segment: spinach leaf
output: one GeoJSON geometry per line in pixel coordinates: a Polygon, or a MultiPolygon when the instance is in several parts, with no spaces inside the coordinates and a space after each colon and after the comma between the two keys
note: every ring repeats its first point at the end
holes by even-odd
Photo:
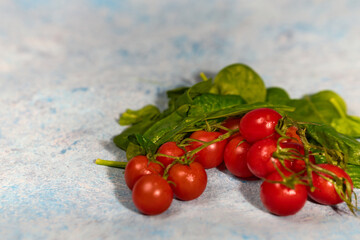
{"type": "Polygon", "coordinates": [[[190,88],[188,87],[181,87],[171,90],[167,91],[167,96],[169,100],[168,103],[168,109],[166,109],[163,113],[164,116],[166,116],[170,114],[171,113],[176,110],[177,106],[177,100],[190,88]]]}
{"type": "Polygon", "coordinates": [[[142,121],[147,119],[151,119],[159,115],[160,113],[159,109],[156,106],[152,105],[147,105],[142,108],[138,110],[134,110],[128,109],[120,116],[119,123],[121,125],[128,125],[135,124],[142,121]]]}
{"type": "Polygon", "coordinates": [[[136,134],[142,134],[151,126],[156,122],[156,119],[147,119],[132,125],[124,130],[118,135],[113,138],[113,142],[114,142],[116,146],[125,151],[127,151],[127,150],[129,143],[129,136],[136,134]]]}
{"type": "Polygon", "coordinates": [[[209,92],[212,86],[212,82],[211,80],[207,80],[195,84],[190,88],[183,93],[182,95],[178,96],[178,97],[175,102],[175,108],[177,108],[185,104],[192,104],[193,100],[193,98],[201,94],[209,92]]]}
{"type": "Polygon", "coordinates": [[[351,178],[352,181],[354,185],[354,188],[360,188],[360,166],[358,165],[348,164],[346,168],[346,172],[348,173],[351,178]]]}
{"type": "Polygon", "coordinates": [[[336,129],[337,131],[352,137],[360,137],[360,118],[352,116],[346,114],[347,109],[344,101],[339,95],[334,92],[329,90],[325,90],[312,95],[306,95],[300,99],[293,99],[288,101],[287,105],[295,107],[296,109],[295,111],[288,114],[288,115],[296,120],[301,121],[321,123],[330,125],[336,129]]]}
{"type": "Polygon", "coordinates": [[[188,115],[191,116],[197,116],[202,115],[207,113],[225,108],[231,107],[233,106],[245,104],[245,102],[241,96],[235,95],[222,95],[207,93],[206,93],[199,96],[195,97],[188,115]]]}
{"type": "Polygon", "coordinates": [[[294,110],[294,108],[283,105],[275,105],[268,103],[254,103],[252,104],[248,104],[232,106],[227,108],[225,108],[208,113],[207,114],[205,120],[230,117],[240,116],[252,110],[259,108],[270,108],[274,109],[279,112],[292,111],[294,110]]]}
{"type": "Polygon", "coordinates": [[[136,156],[141,155],[146,155],[146,153],[145,149],[141,146],[135,143],[131,142],[129,142],[126,151],[126,156],[127,160],[129,160],[136,156]]]}
{"type": "Polygon", "coordinates": [[[329,124],[332,118],[339,118],[340,116],[336,109],[328,99],[315,98],[311,95],[307,95],[300,99],[296,99],[288,101],[288,105],[296,107],[295,111],[289,114],[293,118],[300,121],[316,122],[329,124]]]}
{"type": "Polygon", "coordinates": [[[137,145],[141,146],[141,148],[145,150],[143,151],[147,153],[152,155],[156,153],[155,152],[157,148],[155,144],[150,140],[143,135],[139,134],[134,134],[129,137],[129,141],[137,145]]]}
{"type": "MultiPolygon", "coordinates": [[[[153,124],[144,134],[144,138],[145,137],[154,143],[157,147],[164,143],[168,141],[173,140],[174,135],[176,135],[172,133],[177,133],[184,129],[185,123],[185,118],[187,117],[187,113],[190,107],[189,105],[185,104],[180,107],[169,115],[153,124]]],[[[197,119],[194,119],[190,122],[197,121],[197,119]]],[[[189,124],[189,119],[186,123],[189,124]]]]}
{"type": "Polygon", "coordinates": [[[360,138],[360,118],[355,116],[345,116],[347,117],[336,118],[331,121],[330,125],[335,128],[340,132],[349,136],[355,137],[356,138],[360,138]]]}
{"type": "Polygon", "coordinates": [[[360,165],[360,142],[353,138],[340,133],[330,126],[323,124],[314,124],[308,123],[310,124],[303,124],[306,128],[306,135],[309,140],[315,142],[315,144],[320,145],[329,149],[333,149],[341,152],[344,156],[345,163],[350,164],[360,165]]]}
{"type": "Polygon", "coordinates": [[[274,104],[286,104],[290,99],[289,95],[288,94],[284,89],[277,87],[269,87],[271,88],[267,88],[266,101],[267,102],[274,104]]]}
{"type": "Polygon", "coordinates": [[[233,64],[222,69],[216,76],[214,80],[214,86],[212,87],[210,92],[212,93],[224,95],[239,95],[248,103],[260,102],[264,102],[266,98],[266,89],[263,81],[259,75],[252,69],[248,66],[243,64],[233,64]]]}

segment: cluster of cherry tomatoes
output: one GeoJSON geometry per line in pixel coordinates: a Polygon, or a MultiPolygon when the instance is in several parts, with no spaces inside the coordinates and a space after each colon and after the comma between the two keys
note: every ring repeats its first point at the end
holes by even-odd
{"type": "MultiPolygon", "coordinates": [[[[273,109],[261,108],[249,112],[241,118],[228,118],[217,131],[210,131],[200,130],[192,133],[185,144],[178,144],[174,142],[167,142],[161,146],[152,160],[143,155],[132,158],[128,163],[125,169],[125,180],[127,185],[132,191],[132,196],[134,204],[141,213],[149,215],[159,214],[167,210],[170,206],[174,197],[180,200],[187,201],[198,198],[205,190],[207,183],[207,174],[205,169],[215,168],[223,162],[230,173],[242,179],[258,178],[264,180],[261,185],[260,196],[262,203],[271,213],[282,216],[296,214],[304,205],[308,196],[317,202],[327,205],[334,205],[342,202],[346,196],[342,196],[343,191],[339,190],[333,180],[334,176],[352,191],[353,185],[350,177],[342,168],[329,164],[316,164],[314,156],[310,153],[305,159],[304,147],[294,127],[289,127],[286,133],[289,137],[279,141],[280,135],[276,132],[275,128],[282,116],[273,109]],[[288,158],[278,158],[273,154],[280,148],[288,149],[291,154],[288,158]],[[307,177],[309,164],[322,171],[310,171],[311,178],[307,177]],[[309,185],[306,179],[310,179],[313,184],[309,185]]],[[[344,193],[351,195],[351,191],[344,193]]]]}

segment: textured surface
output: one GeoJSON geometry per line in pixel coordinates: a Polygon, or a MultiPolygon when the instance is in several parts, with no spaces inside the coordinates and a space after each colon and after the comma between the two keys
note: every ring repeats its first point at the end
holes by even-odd
{"type": "Polygon", "coordinates": [[[150,102],[162,108],[166,105],[165,91],[173,87],[193,84],[200,71],[214,73],[230,63],[243,62],[253,67],[263,78],[267,86],[283,86],[294,97],[324,89],[333,89],[347,101],[350,114],[360,115],[360,41],[359,20],[360,3],[356,1],[204,1],[144,1],[102,1],[98,0],[50,1],[2,0],[0,4],[0,148],[0,239],[240,239],[324,239],[360,239],[359,220],[347,213],[346,206],[340,204],[338,210],[308,202],[303,210],[295,216],[280,218],[266,213],[259,200],[259,182],[242,182],[223,171],[208,170],[209,184],[205,192],[199,199],[189,202],[174,201],[170,209],[160,216],[148,217],[138,214],[131,201],[131,194],[124,182],[122,171],[95,165],[94,158],[125,160],[125,155],[111,143],[111,138],[123,129],[115,121],[126,108],[137,109],[150,102]]]}

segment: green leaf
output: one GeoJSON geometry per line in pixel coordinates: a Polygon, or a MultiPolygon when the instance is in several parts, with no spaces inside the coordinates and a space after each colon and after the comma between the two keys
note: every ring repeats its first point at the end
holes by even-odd
{"type": "Polygon", "coordinates": [[[346,171],[349,175],[354,185],[354,188],[360,188],[360,166],[358,165],[348,164],[346,170],[346,171]]]}
{"type": "Polygon", "coordinates": [[[194,100],[188,115],[191,116],[201,116],[207,113],[234,106],[239,105],[245,104],[245,102],[241,96],[235,95],[222,95],[207,93],[201,95],[194,98],[194,100]]]}
{"type": "Polygon", "coordinates": [[[190,107],[189,105],[183,105],[169,115],[153,124],[144,134],[145,137],[154,143],[158,146],[159,146],[167,141],[170,141],[171,137],[173,137],[173,132],[179,132],[179,130],[174,130],[180,128],[182,129],[184,119],[187,117],[187,113],[190,107]]]}
{"type": "Polygon", "coordinates": [[[152,155],[156,153],[157,147],[151,140],[144,136],[140,134],[134,134],[130,136],[129,137],[129,141],[135,144],[140,146],[147,154],[151,154],[152,155]]]}
{"type": "Polygon", "coordinates": [[[312,95],[310,95],[312,101],[316,102],[319,101],[327,101],[331,102],[333,106],[337,111],[339,115],[342,115],[347,112],[346,104],[344,100],[336,93],[334,91],[328,90],[324,90],[312,95]]]}
{"type": "Polygon", "coordinates": [[[146,152],[144,148],[139,145],[132,142],[129,142],[128,146],[126,150],[126,154],[127,160],[129,160],[136,156],[141,155],[146,155],[146,152]]]}
{"type": "Polygon", "coordinates": [[[360,118],[354,116],[350,116],[346,114],[347,109],[344,100],[336,93],[332,91],[328,90],[324,90],[312,95],[306,95],[301,99],[295,99],[287,101],[287,105],[295,107],[297,109],[293,112],[288,114],[288,115],[296,120],[300,121],[321,123],[330,125],[334,128],[339,132],[353,137],[360,137],[360,118]]]}
{"type": "Polygon", "coordinates": [[[238,105],[226,108],[211,112],[206,114],[205,120],[215,119],[220,118],[233,117],[240,116],[252,110],[259,108],[270,108],[280,112],[283,112],[294,111],[294,109],[295,108],[284,105],[275,105],[268,103],[252,103],[254,104],[250,104],[238,105]]]}
{"type": "Polygon", "coordinates": [[[314,124],[308,123],[310,124],[303,124],[306,128],[306,135],[309,140],[315,142],[315,144],[320,145],[329,149],[333,149],[341,152],[344,156],[345,163],[350,164],[360,165],[360,142],[353,138],[345,135],[336,131],[335,129],[330,126],[323,124],[314,124]]]}
{"type": "Polygon", "coordinates": [[[113,142],[114,142],[116,146],[125,151],[127,151],[127,150],[129,143],[129,136],[136,134],[142,134],[153,125],[156,121],[156,119],[148,119],[137,123],[127,128],[121,132],[122,133],[118,135],[113,138],[113,142]]]}
{"type": "Polygon", "coordinates": [[[211,80],[206,80],[208,81],[203,81],[195,84],[181,95],[181,96],[178,97],[176,101],[175,106],[177,108],[185,104],[192,104],[193,100],[193,98],[199,95],[204,93],[208,93],[210,91],[212,84],[211,80]]]}
{"type": "Polygon", "coordinates": [[[243,64],[233,64],[222,69],[216,76],[214,80],[214,85],[210,92],[212,93],[224,95],[239,95],[248,103],[260,102],[264,102],[266,98],[266,89],[263,81],[259,75],[252,69],[248,66],[243,64]]]}
{"type": "Polygon", "coordinates": [[[333,119],[330,124],[333,127],[338,131],[349,136],[355,137],[356,138],[360,138],[360,118],[355,116],[346,116],[348,117],[337,118],[333,119]]]}
{"type": "Polygon", "coordinates": [[[330,124],[331,120],[335,118],[340,118],[344,109],[343,100],[335,93],[331,91],[322,91],[312,95],[305,95],[302,99],[290,100],[288,103],[288,105],[296,107],[296,111],[289,114],[292,118],[301,121],[305,121],[323,123],[330,124]],[[334,103],[340,107],[338,110],[335,106],[334,103]]]}
{"type": "Polygon", "coordinates": [[[168,115],[174,111],[175,111],[178,106],[177,105],[177,100],[190,88],[188,87],[179,87],[181,88],[176,88],[172,90],[167,91],[167,97],[169,98],[168,105],[168,109],[165,110],[162,115],[164,117],[168,115]]]}
{"type": "Polygon", "coordinates": [[[176,99],[183,94],[190,88],[188,87],[178,87],[180,88],[171,89],[173,90],[168,90],[166,93],[168,98],[171,99],[176,99]]]}
{"type": "Polygon", "coordinates": [[[277,87],[269,87],[271,88],[267,88],[266,101],[267,102],[274,104],[286,104],[290,99],[289,95],[288,94],[284,89],[277,87]]]}
{"type": "Polygon", "coordinates": [[[156,106],[152,105],[147,105],[142,108],[138,110],[134,110],[128,109],[122,114],[119,120],[119,124],[125,126],[123,125],[128,125],[135,124],[142,121],[146,119],[151,119],[159,115],[160,113],[159,109],[156,106]]]}

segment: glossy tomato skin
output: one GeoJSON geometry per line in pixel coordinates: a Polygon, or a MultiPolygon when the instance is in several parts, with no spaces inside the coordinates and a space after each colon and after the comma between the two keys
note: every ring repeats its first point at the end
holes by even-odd
{"type": "MultiPolygon", "coordinates": [[[[223,160],[223,154],[225,146],[227,142],[226,140],[223,140],[212,144],[195,154],[195,161],[200,163],[205,169],[214,168],[221,164],[223,160]]],[[[204,131],[200,130],[200,131],[193,132],[190,136],[191,139],[195,139],[200,140],[205,142],[209,142],[216,139],[222,135],[220,132],[212,132],[204,131]]],[[[186,147],[186,151],[191,151],[203,145],[201,142],[193,141],[186,147]]]]}
{"type": "Polygon", "coordinates": [[[170,186],[166,180],[160,176],[155,174],[146,175],[141,177],[135,184],[132,193],[132,197],[134,204],[139,211],[144,214],[149,215],[154,215],[159,214],[167,210],[170,206],[172,202],[173,198],[173,192],[170,186]]]}
{"type": "Polygon", "coordinates": [[[204,191],[206,187],[207,183],[207,176],[206,172],[204,168],[199,162],[193,162],[188,165],[186,164],[181,164],[177,163],[169,169],[168,181],[175,183],[170,185],[173,190],[174,194],[178,199],[186,201],[192,200],[198,198],[204,191]]]}
{"type": "Polygon", "coordinates": [[[275,128],[278,122],[282,117],[279,113],[272,109],[266,108],[260,108],[251,111],[245,114],[242,118],[239,125],[239,130],[241,135],[250,143],[266,138],[271,137],[275,132],[275,128]]]}
{"type": "MultiPolygon", "coordinates": [[[[239,127],[239,126],[241,118],[229,118],[225,120],[222,124],[222,126],[223,126],[231,130],[235,130],[237,129],[238,131],[239,127]]],[[[226,133],[229,131],[223,130],[225,129],[221,129],[218,131],[222,133],[226,133]]]]}
{"type": "MultiPolygon", "coordinates": [[[[247,156],[247,161],[249,170],[256,176],[260,178],[264,178],[272,172],[277,171],[274,165],[275,164],[281,171],[285,169],[278,159],[272,157],[272,154],[276,151],[277,147],[277,140],[270,138],[266,139],[262,139],[252,144],[248,151],[247,156]]],[[[291,162],[285,159],[284,164],[289,170],[291,167],[291,162]]]]}
{"type": "Polygon", "coordinates": [[[298,130],[295,126],[292,126],[288,128],[286,132],[286,136],[291,137],[291,139],[286,140],[289,142],[294,142],[302,145],[302,142],[300,137],[297,133],[297,129],[298,130]]]}
{"type": "MultiPolygon", "coordinates": [[[[290,126],[286,131],[285,135],[291,138],[285,138],[280,141],[283,142],[291,142],[296,143],[302,145],[302,142],[300,137],[297,133],[297,129],[298,130],[295,126],[290,126]]],[[[276,132],[275,131],[274,138],[278,140],[281,136],[276,132]]]]}
{"type": "MultiPolygon", "coordinates": [[[[183,156],[185,153],[185,152],[182,148],[178,147],[176,143],[174,142],[167,142],[162,145],[159,148],[157,152],[158,153],[160,153],[166,155],[177,157],[183,156]]],[[[162,156],[157,156],[156,159],[164,165],[164,169],[165,168],[174,161],[174,158],[162,156]]]]}
{"type": "Polygon", "coordinates": [[[164,170],[162,166],[158,163],[150,162],[149,161],[147,157],[142,155],[139,155],[134,157],[126,164],[124,175],[127,186],[132,190],[134,185],[139,178],[145,175],[151,174],[155,174],[162,175],[164,170]]]}
{"type": "Polygon", "coordinates": [[[247,163],[247,153],[251,145],[247,143],[243,137],[239,135],[230,140],[227,144],[224,151],[224,162],[226,166],[227,169],[234,175],[241,178],[247,178],[252,177],[254,176],[250,170],[249,169],[247,163]]]}
{"type": "MultiPolygon", "coordinates": [[[[313,172],[312,174],[313,182],[315,189],[312,193],[308,187],[308,194],[310,198],[317,202],[321,204],[328,205],[335,205],[340,203],[344,201],[339,197],[339,196],[336,191],[334,185],[330,182],[322,178],[320,175],[326,176],[330,178],[330,176],[326,174],[313,172]]],[[[349,175],[342,169],[341,168],[334,165],[328,164],[318,164],[317,166],[332,172],[336,174],[339,177],[345,178],[346,179],[350,182],[351,186],[352,190],[353,188],[353,184],[351,179],[349,175]]]]}
{"type": "MultiPolygon", "coordinates": [[[[302,209],[306,202],[307,198],[307,191],[305,185],[296,184],[294,189],[289,188],[284,185],[280,183],[271,183],[265,180],[262,184],[260,190],[260,197],[263,204],[271,213],[281,216],[285,216],[292,215],[296,213],[302,209]]],[[[283,181],[281,176],[278,172],[274,172],[265,179],[275,181],[283,181]]],[[[285,176],[289,176],[292,174],[288,172],[283,172],[285,176]]]]}
{"type": "MultiPolygon", "coordinates": [[[[283,148],[289,148],[296,149],[294,150],[290,150],[295,153],[296,153],[296,150],[302,155],[304,155],[304,149],[303,145],[295,142],[289,141],[291,142],[284,142],[280,143],[280,146],[283,148]]],[[[292,159],[291,160],[291,169],[296,173],[300,172],[305,170],[305,161],[298,159],[294,159],[296,158],[292,159]]],[[[309,155],[309,161],[314,164],[315,164],[315,158],[313,155],[309,155]]]]}

